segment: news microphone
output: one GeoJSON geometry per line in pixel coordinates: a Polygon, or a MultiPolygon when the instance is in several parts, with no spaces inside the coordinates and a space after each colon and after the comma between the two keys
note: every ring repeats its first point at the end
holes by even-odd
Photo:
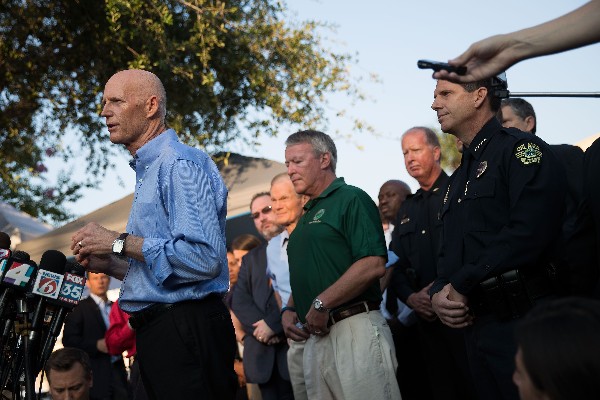
{"type": "Polygon", "coordinates": [[[49,330],[42,348],[38,371],[42,369],[46,361],[49,357],[53,350],[54,346],[62,328],[66,315],[78,304],[84,289],[85,281],[85,269],[78,263],[68,261],[65,267],[65,271],[64,275],[63,284],[56,300],[51,300],[50,303],[58,305],[57,310],[52,316],[49,330]]]}
{"type": "Polygon", "coordinates": [[[30,337],[32,348],[34,348],[43,320],[48,299],[57,299],[63,283],[66,260],[66,256],[61,252],[56,250],[48,250],[42,254],[35,281],[30,294],[36,295],[37,299],[32,316],[30,331],[30,337]]]}
{"type": "Polygon", "coordinates": [[[3,289],[0,294],[0,318],[3,318],[7,310],[9,297],[14,294],[27,292],[33,282],[33,278],[36,274],[37,264],[29,259],[29,255],[24,252],[14,252],[12,255],[0,261],[0,267],[1,271],[0,278],[0,285],[3,289]]]}

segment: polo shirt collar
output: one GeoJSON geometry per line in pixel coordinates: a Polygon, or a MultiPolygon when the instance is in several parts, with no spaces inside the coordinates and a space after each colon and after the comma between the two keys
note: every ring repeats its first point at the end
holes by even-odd
{"type": "Polygon", "coordinates": [[[308,201],[304,206],[304,210],[309,210],[316,204],[317,204],[320,199],[328,197],[331,194],[341,187],[345,185],[345,181],[343,177],[339,177],[334,180],[320,195],[315,198],[308,201]]]}

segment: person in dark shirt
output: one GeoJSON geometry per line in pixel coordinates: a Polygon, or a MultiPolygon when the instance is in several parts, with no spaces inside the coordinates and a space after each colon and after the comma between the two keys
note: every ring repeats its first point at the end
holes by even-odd
{"type": "Polygon", "coordinates": [[[436,113],[443,132],[456,135],[464,144],[461,165],[451,177],[440,214],[443,222],[443,236],[437,277],[430,289],[433,309],[443,323],[454,328],[464,328],[470,368],[477,395],[483,399],[518,399],[518,392],[512,380],[516,347],[513,336],[514,324],[535,304],[553,296],[555,292],[550,259],[560,235],[566,190],[565,170],[547,144],[537,137],[512,128],[503,128],[495,116],[500,106],[500,94],[507,89],[504,75],[482,81],[461,85],[438,79],[432,108],[436,113]]]}

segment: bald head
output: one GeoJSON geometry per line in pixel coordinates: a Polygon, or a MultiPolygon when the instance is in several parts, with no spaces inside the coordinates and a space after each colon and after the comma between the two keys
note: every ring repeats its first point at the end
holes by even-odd
{"type": "Polygon", "coordinates": [[[132,69],[130,70],[124,70],[116,73],[108,80],[107,85],[111,80],[115,79],[125,86],[130,93],[140,102],[144,103],[150,98],[154,96],[157,98],[160,118],[163,123],[166,115],[166,92],[160,79],[154,73],[144,70],[132,69]]]}
{"type": "Polygon", "coordinates": [[[124,145],[132,155],[136,154],[137,150],[166,130],[165,122],[166,106],[166,96],[164,88],[158,77],[150,72],[141,70],[125,70],[114,74],[105,85],[103,97],[103,107],[101,116],[105,118],[109,133],[111,142],[124,145]]]}

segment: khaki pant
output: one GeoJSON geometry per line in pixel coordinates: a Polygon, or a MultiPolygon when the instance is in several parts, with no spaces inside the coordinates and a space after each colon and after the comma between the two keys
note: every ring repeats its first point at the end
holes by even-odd
{"type": "Polygon", "coordinates": [[[305,341],[297,342],[290,339],[288,340],[289,348],[287,354],[288,369],[291,383],[294,395],[294,400],[308,400],[307,391],[304,377],[303,356],[305,344],[305,341]]]}
{"type": "Polygon", "coordinates": [[[311,335],[304,348],[304,374],[308,398],[312,400],[363,400],[367,399],[390,400],[397,400],[401,397],[395,374],[397,363],[391,331],[380,311],[372,311],[347,318],[332,326],[328,335],[322,336],[311,335]]]}

